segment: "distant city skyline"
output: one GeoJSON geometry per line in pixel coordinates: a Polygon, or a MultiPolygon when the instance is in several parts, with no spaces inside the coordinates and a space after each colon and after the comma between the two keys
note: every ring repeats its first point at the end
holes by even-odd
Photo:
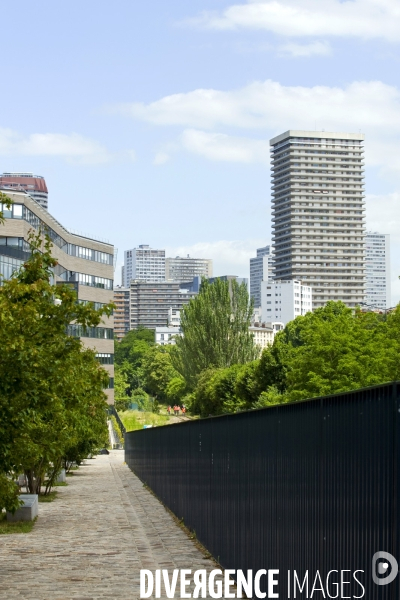
{"type": "Polygon", "coordinates": [[[365,132],[366,146],[366,229],[391,235],[392,304],[400,300],[400,167],[400,76],[398,66],[399,18],[394,4],[363,0],[320,2],[276,0],[274,20],[265,17],[270,1],[203,0],[137,3],[122,3],[118,10],[102,0],[94,7],[86,3],[55,7],[47,0],[38,6],[23,0],[4,4],[2,16],[4,23],[17,23],[19,31],[47,31],[45,36],[20,36],[15,44],[15,28],[5,27],[2,36],[5,58],[2,67],[3,81],[14,82],[17,73],[23,73],[24,93],[18,93],[10,86],[0,99],[0,172],[29,172],[43,175],[50,191],[50,212],[67,227],[108,239],[118,250],[116,277],[119,281],[124,249],[132,247],[132,239],[148,240],[154,248],[165,248],[168,256],[192,256],[214,259],[214,275],[230,273],[248,278],[250,256],[271,241],[270,176],[269,138],[289,129],[365,132]]]}

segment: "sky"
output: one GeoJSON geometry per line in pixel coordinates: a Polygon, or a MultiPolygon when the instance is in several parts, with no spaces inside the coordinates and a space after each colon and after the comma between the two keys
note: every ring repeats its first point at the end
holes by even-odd
{"type": "Polygon", "coordinates": [[[0,171],[30,171],[45,177],[49,190],[49,211],[68,229],[111,241],[119,251],[115,279],[119,283],[124,250],[143,244],[166,249],[168,254],[213,258],[215,275],[229,274],[248,277],[250,256],[271,241],[269,138],[290,129],[360,132],[365,133],[367,229],[391,235],[392,305],[400,301],[400,79],[400,3],[396,0],[190,0],[131,0],[68,2],[14,0],[3,5],[0,111],[0,171]]]}

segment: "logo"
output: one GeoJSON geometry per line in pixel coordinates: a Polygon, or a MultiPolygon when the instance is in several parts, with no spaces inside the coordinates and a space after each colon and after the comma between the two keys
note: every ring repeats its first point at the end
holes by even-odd
{"type": "Polygon", "coordinates": [[[398,565],[397,561],[393,555],[383,551],[379,551],[373,555],[372,562],[372,577],[375,584],[380,585],[386,585],[394,581],[398,573],[398,565]]]}

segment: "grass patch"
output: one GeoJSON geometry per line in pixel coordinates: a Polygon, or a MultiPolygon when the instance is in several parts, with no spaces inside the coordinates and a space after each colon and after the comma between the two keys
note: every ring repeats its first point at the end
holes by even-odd
{"type": "Polygon", "coordinates": [[[68,486],[68,483],[64,482],[58,482],[60,483],[55,483],[53,487],[63,487],[68,486]]]}
{"type": "Polygon", "coordinates": [[[58,491],[51,491],[50,493],[45,496],[46,495],[39,495],[38,498],[39,503],[50,502],[54,501],[56,499],[58,491]]]}
{"type": "Polygon", "coordinates": [[[136,410],[129,410],[118,413],[120,417],[122,422],[126,429],[126,431],[132,431],[142,429],[144,425],[160,426],[167,425],[170,421],[170,417],[167,415],[163,415],[157,414],[150,412],[143,412],[136,410]]]}
{"type": "Polygon", "coordinates": [[[0,535],[4,535],[22,533],[28,533],[32,530],[37,518],[37,517],[32,521],[21,521],[13,523],[6,521],[6,513],[0,513],[0,535]]]}

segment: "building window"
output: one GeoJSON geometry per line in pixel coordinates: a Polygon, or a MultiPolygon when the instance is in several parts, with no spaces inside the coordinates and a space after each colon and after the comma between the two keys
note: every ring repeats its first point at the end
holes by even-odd
{"type": "Polygon", "coordinates": [[[110,365],[114,364],[114,355],[110,353],[97,353],[96,356],[96,358],[100,364],[106,364],[110,365]]]}
{"type": "Polygon", "coordinates": [[[73,337],[84,337],[100,339],[114,339],[114,330],[111,328],[97,327],[93,327],[85,328],[81,325],[74,324],[67,326],[67,334],[73,337]]]}

